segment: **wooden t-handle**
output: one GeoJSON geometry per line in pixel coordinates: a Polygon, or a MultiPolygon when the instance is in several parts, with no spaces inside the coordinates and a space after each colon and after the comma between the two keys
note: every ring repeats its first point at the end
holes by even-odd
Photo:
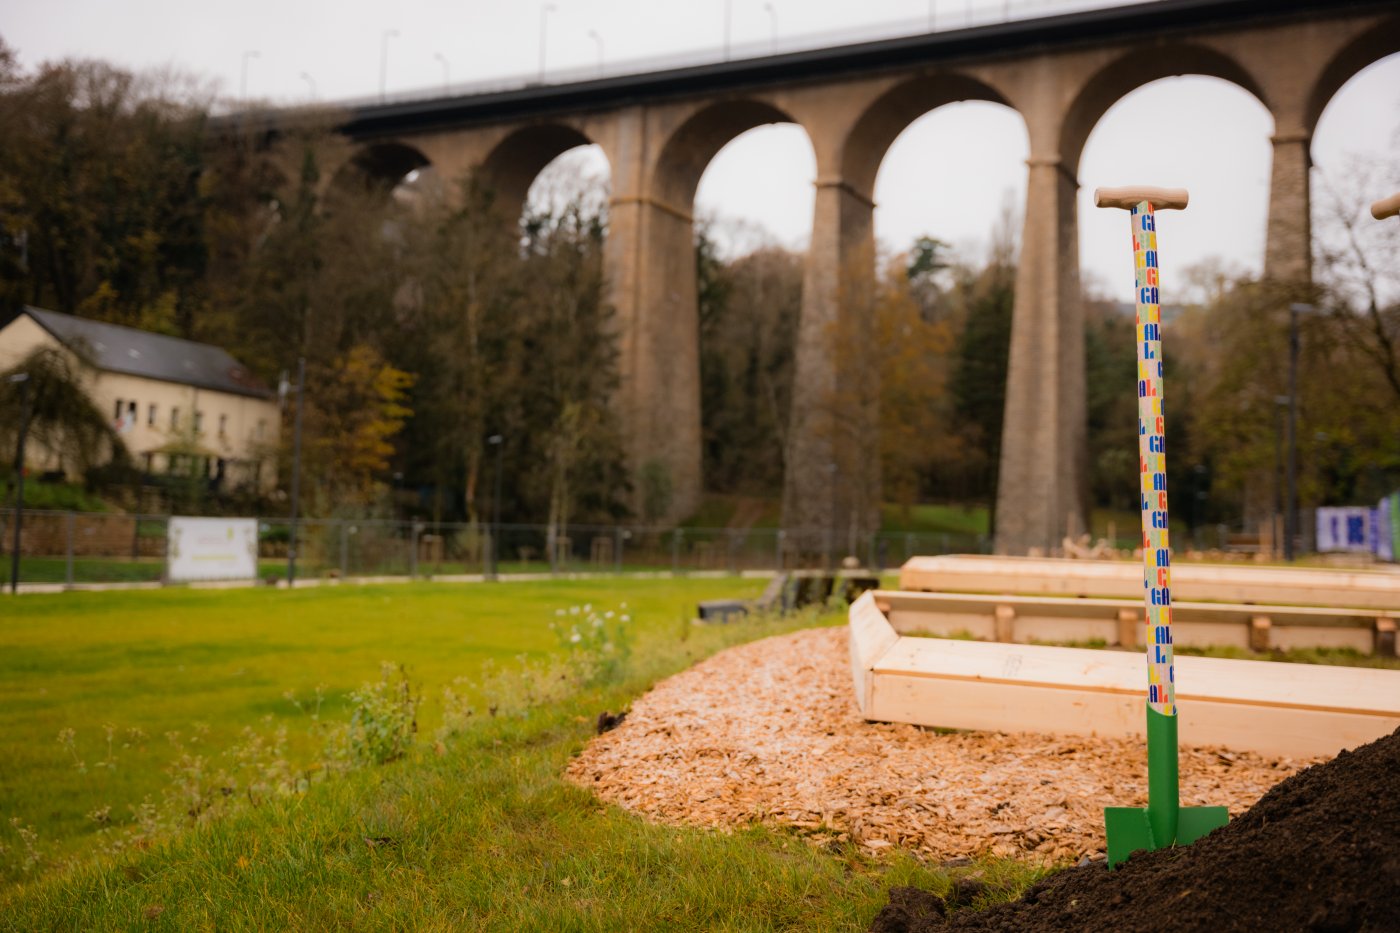
{"type": "Polygon", "coordinates": [[[1370,210],[1373,217],[1378,220],[1400,215],[1400,192],[1372,203],[1370,210]]]}
{"type": "Polygon", "coordinates": [[[1189,197],[1187,190],[1182,188],[1162,188],[1146,186],[1126,186],[1114,188],[1096,188],[1095,193],[1095,206],[1102,208],[1107,207],[1128,209],[1130,210],[1143,201],[1150,202],[1154,210],[1173,209],[1186,209],[1189,197]]]}

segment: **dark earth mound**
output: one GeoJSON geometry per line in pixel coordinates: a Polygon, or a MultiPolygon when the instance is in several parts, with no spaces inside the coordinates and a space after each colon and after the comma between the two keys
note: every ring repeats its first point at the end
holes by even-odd
{"type": "Polygon", "coordinates": [[[981,911],[954,910],[932,894],[912,888],[893,888],[889,903],[874,920],[871,933],[941,933],[952,930],[1001,931],[1213,931],[1305,930],[1310,931],[1400,931],[1400,732],[1293,775],[1275,786],[1247,813],[1189,847],[1139,853],[1111,872],[1101,861],[1062,871],[1030,888],[1020,900],[981,911]]]}

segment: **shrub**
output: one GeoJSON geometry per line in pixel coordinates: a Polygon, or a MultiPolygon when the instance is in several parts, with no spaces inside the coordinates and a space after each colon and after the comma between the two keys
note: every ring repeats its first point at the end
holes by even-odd
{"type": "Polygon", "coordinates": [[[333,761],[347,767],[384,764],[402,758],[412,746],[417,732],[417,711],[422,698],[413,691],[404,666],[383,662],[381,666],[381,678],[377,681],[368,682],[348,695],[352,705],[351,721],[333,734],[327,756],[333,761]]]}

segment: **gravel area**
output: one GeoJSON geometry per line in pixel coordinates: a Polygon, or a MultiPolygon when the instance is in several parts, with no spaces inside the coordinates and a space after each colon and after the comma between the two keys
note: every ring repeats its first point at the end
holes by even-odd
{"type": "MultiPolygon", "coordinates": [[[[1060,861],[1103,852],[1103,806],[1146,806],[1146,750],[1141,742],[1037,734],[941,733],[911,725],[865,722],[854,705],[849,669],[847,630],[843,627],[807,630],[731,648],[660,684],[637,701],[620,726],[595,738],[567,768],[567,778],[612,802],[658,821],[724,829],[754,823],[795,827],[819,838],[853,839],[873,853],[900,845],[934,861],[985,854],[1029,856],[1060,861]]],[[[1280,780],[1317,761],[1273,758],[1215,748],[1183,747],[1180,761],[1182,805],[1225,804],[1234,816],[1246,810],[1280,780]]]]}

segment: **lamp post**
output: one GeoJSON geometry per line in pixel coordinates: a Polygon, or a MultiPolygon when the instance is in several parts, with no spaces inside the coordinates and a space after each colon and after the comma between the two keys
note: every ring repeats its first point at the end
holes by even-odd
{"type": "Polygon", "coordinates": [[[764,10],[769,14],[771,30],[770,52],[775,54],[777,50],[778,30],[778,25],[776,9],[773,4],[770,2],[763,5],[764,10]]]}
{"type": "Polygon", "coordinates": [[[498,565],[501,529],[500,514],[502,483],[503,435],[496,434],[488,437],[487,444],[496,447],[495,477],[492,510],[491,561],[491,575],[493,580],[500,578],[498,565]]]}
{"type": "Polygon", "coordinates": [[[550,3],[541,6],[540,11],[539,54],[539,81],[542,85],[545,81],[546,65],[546,30],[548,14],[557,10],[556,4],[550,3]]]}
{"type": "Polygon", "coordinates": [[[302,71],[299,77],[307,83],[311,100],[315,101],[317,97],[317,89],[316,84],[312,76],[308,72],[302,71]]]}
{"type": "Polygon", "coordinates": [[[1299,316],[1316,310],[1310,303],[1292,303],[1289,307],[1289,348],[1288,421],[1287,432],[1288,454],[1286,476],[1284,560],[1291,563],[1295,558],[1295,538],[1298,532],[1297,475],[1297,432],[1299,335],[1298,324],[1299,316]]]}
{"type": "Polygon", "coordinates": [[[248,63],[250,59],[260,59],[260,52],[256,50],[247,50],[242,53],[240,81],[240,103],[246,105],[247,101],[247,81],[248,63]]]}
{"type": "Polygon", "coordinates": [[[441,64],[443,72],[443,86],[445,95],[450,93],[450,71],[449,64],[445,56],[441,53],[434,53],[434,58],[441,64]]]}
{"type": "Polygon", "coordinates": [[[728,61],[730,57],[732,14],[732,0],[725,0],[724,11],[724,32],[723,55],[724,60],[728,61]]]}
{"type": "Polygon", "coordinates": [[[395,29],[383,30],[381,41],[380,102],[385,102],[387,95],[387,60],[389,39],[399,37],[399,31],[395,29]]]}
{"type": "Polygon", "coordinates": [[[597,31],[590,29],[587,33],[589,37],[593,39],[597,47],[598,71],[600,75],[604,72],[605,50],[604,41],[597,31]]]}
{"type": "Polygon", "coordinates": [[[20,422],[15,459],[15,466],[17,482],[11,564],[11,588],[12,596],[17,594],[19,570],[24,484],[25,447],[30,415],[29,394],[29,375],[25,373],[15,373],[8,377],[7,382],[19,385],[20,399],[20,422]]]}
{"type": "MultiPolygon", "coordinates": [[[[290,527],[289,531],[287,579],[289,589],[294,586],[296,570],[300,467],[302,437],[304,388],[305,378],[305,357],[298,359],[298,373],[296,387],[296,413],[294,425],[294,444],[290,502],[290,527]]],[[[279,388],[284,399],[290,388],[284,380],[279,388]]]]}

